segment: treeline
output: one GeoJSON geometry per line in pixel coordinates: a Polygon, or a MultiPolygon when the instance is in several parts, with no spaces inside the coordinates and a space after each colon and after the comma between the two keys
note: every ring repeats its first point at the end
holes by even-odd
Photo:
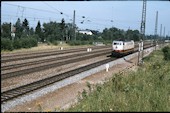
{"type": "MultiPolygon", "coordinates": [[[[59,41],[63,41],[71,45],[76,45],[93,44],[93,42],[102,42],[106,44],[108,43],[112,43],[113,40],[120,39],[126,39],[130,40],[139,41],[140,37],[140,34],[138,30],[129,30],[125,31],[114,27],[110,28],[106,28],[101,32],[99,32],[95,30],[90,31],[94,34],[92,35],[81,34],[77,31],[75,35],[74,33],[75,33],[73,28],[72,23],[65,23],[65,20],[63,19],[58,23],[54,21],[49,21],[51,22],[41,24],[39,20],[35,29],[29,26],[29,21],[25,18],[23,22],[18,18],[15,24],[11,25],[11,23],[3,23],[1,26],[1,50],[10,50],[24,48],[28,48],[33,47],[38,45],[38,42],[43,43],[45,43],[57,45],[59,41]],[[13,27],[16,28],[12,31],[15,33],[15,37],[11,37],[11,26],[15,26],[13,27]]],[[[75,28],[78,29],[77,25],[75,28]]]]}

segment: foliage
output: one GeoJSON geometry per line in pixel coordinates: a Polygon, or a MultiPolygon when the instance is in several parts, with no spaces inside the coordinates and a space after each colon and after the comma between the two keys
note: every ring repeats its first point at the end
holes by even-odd
{"type": "Polygon", "coordinates": [[[138,30],[133,30],[135,31],[131,30],[127,30],[126,32],[123,30],[116,28],[110,28],[108,29],[106,28],[103,30],[102,37],[104,37],[105,40],[110,40],[112,42],[114,40],[121,39],[125,39],[130,40],[139,41],[139,36],[140,34],[138,30]]]}
{"type": "Polygon", "coordinates": [[[57,41],[53,41],[52,44],[54,45],[58,45],[60,43],[57,41]]]}
{"type": "Polygon", "coordinates": [[[1,31],[2,29],[1,33],[1,37],[6,38],[12,39],[11,38],[11,23],[3,23],[1,26],[1,31]]]}
{"type": "Polygon", "coordinates": [[[79,111],[91,112],[98,111],[96,112],[109,111],[162,111],[170,111],[170,78],[170,62],[166,62],[163,58],[163,53],[160,51],[156,51],[155,53],[150,56],[147,60],[148,61],[144,60],[144,65],[135,72],[131,72],[122,74],[116,74],[107,82],[106,82],[102,85],[103,84],[98,84],[92,88],[88,84],[89,89],[93,89],[93,91],[83,90],[82,94],[78,97],[79,99],[78,103],[72,107],[64,111],[79,111]],[[126,76],[123,75],[126,74],[126,76]]]}
{"type": "MultiPolygon", "coordinates": [[[[92,35],[81,34],[76,32],[76,40],[74,36],[74,31],[73,27],[71,23],[65,23],[65,21],[63,18],[60,23],[55,22],[51,21],[47,23],[43,23],[41,28],[41,24],[39,20],[35,29],[35,33],[33,28],[29,28],[29,21],[25,18],[22,23],[19,17],[14,25],[16,29],[15,36],[19,38],[19,40],[22,36],[23,35],[34,35],[34,34],[38,35],[39,38],[36,40],[43,42],[46,40],[51,42],[54,41],[68,41],[72,40],[91,41],[108,41],[112,42],[114,40],[121,38],[127,38],[137,40],[139,39],[139,31],[137,30],[128,30],[126,33],[126,31],[113,27],[115,28],[105,28],[102,33],[96,30],[92,30],[90,31],[94,34],[92,35]],[[102,37],[103,38],[98,38],[98,37],[102,37]]],[[[7,23],[4,23],[2,26],[2,37],[6,38],[6,37],[10,38],[10,28],[11,24],[7,23]]],[[[76,28],[77,30],[77,27],[76,28]]]]}
{"type": "Polygon", "coordinates": [[[59,23],[60,28],[59,28],[61,33],[60,34],[61,40],[66,40],[66,36],[65,38],[66,32],[66,27],[64,18],[62,18],[60,25],[59,23]]]}
{"type": "Polygon", "coordinates": [[[166,60],[170,60],[170,47],[168,46],[167,46],[162,49],[162,50],[164,54],[164,59],[166,60]]]}
{"type": "Polygon", "coordinates": [[[19,38],[21,37],[23,30],[23,26],[22,26],[20,18],[18,18],[18,19],[14,26],[16,27],[16,29],[15,36],[19,38]]]}
{"type": "Polygon", "coordinates": [[[49,41],[48,37],[51,35],[52,38],[53,36],[53,40],[61,40],[60,36],[59,25],[58,23],[50,21],[52,22],[48,23],[44,23],[43,26],[44,37],[47,37],[47,41],[48,39],[49,41]]]}
{"type": "Polygon", "coordinates": [[[13,50],[12,41],[9,39],[5,38],[1,38],[1,51],[4,50],[8,50],[12,51],[13,50]]]}
{"type": "Polygon", "coordinates": [[[35,38],[29,37],[27,38],[22,38],[21,40],[22,48],[29,48],[37,46],[37,40],[35,38]]]}
{"type": "Polygon", "coordinates": [[[40,37],[40,41],[43,42],[44,42],[44,38],[42,34],[43,34],[42,31],[40,22],[39,20],[35,29],[35,33],[38,37],[37,36],[38,40],[37,38],[38,42],[40,37]]]}
{"type": "Polygon", "coordinates": [[[133,30],[135,31],[131,30],[127,30],[126,35],[127,39],[130,40],[139,41],[140,38],[139,37],[140,34],[138,30],[133,30]]]}
{"type": "Polygon", "coordinates": [[[68,44],[72,46],[77,45],[92,45],[92,41],[87,41],[75,40],[77,41],[74,40],[72,41],[67,41],[68,44]]]}
{"type": "Polygon", "coordinates": [[[22,24],[23,30],[23,34],[24,32],[27,36],[29,33],[29,23],[27,19],[25,18],[22,24]]]}
{"type": "Polygon", "coordinates": [[[16,39],[15,41],[14,39],[13,45],[14,49],[18,49],[22,48],[22,41],[20,39],[16,39]]]}
{"type": "Polygon", "coordinates": [[[112,41],[117,39],[124,38],[124,32],[122,30],[115,28],[108,28],[110,29],[105,28],[103,31],[102,36],[105,40],[109,40],[112,41]]]}
{"type": "Polygon", "coordinates": [[[34,35],[34,31],[33,27],[31,27],[29,33],[30,35],[34,35]]]}
{"type": "Polygon", "coordinates": [[[34,47],[38,45],[36,38],[34,36],[30,36],[28,37],[29,36],[24,37],[24,34],[21,39],[16,38],[14,41],[12,41],[9,39],[1,38],[1,51],[4,50],[8,50],[12,51],[13,49],[28,48],[34,47]]]}
{"type": "MultiPolygon", "coordinates": [[[[25,18],[22,22],[20,18],[19,17],[14,25],[14,26],[16,29],[15,33],[14,44],[14,49],[19,49],[20,47],[20,43],[23,42],[23,43],[27,42],[27,39],[21,39],[24,38],[32,37],[34,38],[39,42],[41,42],[46,43],[44,42],[50,43],[57,44],[57,41],[65,41],[69,43],[67,44],[74,45],[88,45],[93,43],[94,42],[102,42],[105,44],[111,44],[113,40],[122,39],[126,39],[130,40],[139,41],[140,37],[140,34],[138,30],[130,30],[125,31],[121,29],[119,29],[115,27],[109,28],[105,28],[102,33],[96,30],[89,30],[94,34],[90,35],[82,34],[77,32],[78,28],[77,25],[74,30],[72,23],[65,23],[64,17],[61,21],[62,22],[51,21],[46,23],[42,23],[42,27],[40,22],[39,20],[35,29],[31,27],[30,29],[29,25],[29,21],[25,18]],[[16,45],[19,44],[18,46],[16,45]],[[17,37],[17,41],[16,39],[17,37]]],[[[11,40],[12,40],[11,33],[11,23],[3,23],[1,26],[1,38],[7,38],[11,40]]],[[[26,45],[22,45],[22,47],[27,48],[31,47],[30,43],[26,45]]],[[[150,39],[152,39],[156,37],[154,36],[148,36],[145,38],[150,39]]],[[[88,30],[90,29],[85,29],[88,30]]]]}

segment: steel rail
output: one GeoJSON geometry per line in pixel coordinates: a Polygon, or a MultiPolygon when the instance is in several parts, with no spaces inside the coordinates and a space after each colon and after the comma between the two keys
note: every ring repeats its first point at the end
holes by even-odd
{"type": "MultiPolygon", "coordinates": [[[[8,57],[10,58],[7,57],[3,58],[5,57],[1,57],[1,63],[4,63],[14,61],[22,60],[36,58],[49,56],[53,55],[57,55],[62,54],[74,52],[81,51],[85,50],[85,52],[87,48],[82,48],[78,49],[71,49],[62,50],[60,51],[58,50],[55,52],[56,51],[48,52],[43,53],[45,52],[30,54],[18,55],[13,55],[15,56],[12,55],[8,57]],[[18,56],[20,57],[17,57],[18,56]]],[[[95,47],[92,47],[92,49],[109,48],[108,47],[110,46],[99,46],[95,47]]]]}
{"type": "Polygon", "coordinates": [[[72,63],[85,60],[91,58],[97,57],[103,55],[111,53],[111,50],[106,50],[108,51],[101,52],[101,51],[91,55],[91,54],[86,56],[82,56],[70,59],[63,61],[56,62],[51,64],[44,65],[30,68],[17,71],[7,73],[1,74],[1,78],[2,80],[16,76],[19,76],[32,73],[35,72],[45,70],[59,66],[62,66],[63,65],[72,63]]]}
{"type": "Polygon", "coordinates": [[[88,70],[101,65],[109,62],[114,60],[114,58],[109,58],[101,61],[99,61],[95,63],[80,67],[81,68],[74,69],[70,71],[59,74],[56,75],[51,77],[40,80],[26,85],[15,88],[4,92],[1,92],[1,103],[3,103],[7,101],[17,97],[25,94],[30,92],[41,88],[51,84],[62,80],[71,76],[73,76],[77,74],[88,70]]]}

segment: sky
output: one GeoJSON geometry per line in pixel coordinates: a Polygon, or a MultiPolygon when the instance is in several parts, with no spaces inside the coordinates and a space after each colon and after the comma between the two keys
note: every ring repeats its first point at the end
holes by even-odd
{"type": "MultiPolygon", "coordinates": [[[[142,18],[142,13],[143,1],[1,1],[1,24],[5,22],[12,22],[14,25],[18,17],[23,21],[26,17],[29,22],[29,26],[35,28],[39,20],[41,24],[53,21],[60,22],[63,17],[66,23],[73,23],[73,13],[75,9],[75,23],[79,29],[85,29],[98,30],[102,32],[104,28],[116,27],[120,29],[126,30],[130,29],[134,30],[136,29],[140,31],[141,22],[142,18]]],[[[165,28],[165,35],[170,35],[170,1],[147,1],[146,14],[146,19],[145,34],[150,35],[154,35],[155,30],[156,12],[158,10],[158,23],[157,34],[160,35],[160,27],[162,23],[162,36],[164,32],[164,26],[165,28]]]]}

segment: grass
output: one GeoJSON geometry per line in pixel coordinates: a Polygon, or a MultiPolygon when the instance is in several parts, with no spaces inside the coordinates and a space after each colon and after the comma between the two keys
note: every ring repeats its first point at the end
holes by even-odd
{"type": "Polygon", "coordinates": [[[93,111],[91,112],[98,111],[96,112],[105,111],[170,111],[170,61],[165,61],[163,58],[163,54],[161,50],[154,52],[149,56],[144,59],[144,65],[135,72],[129,72],[127,76],[116,74],[108,81],[110,82],[106,82],[102,85],[98,83],[95,87],[89,84],[87,85],[89,89],[88,91],[84,90],[78,97],[78,102],[77,104],[72,106],[68,109],[63,111],[71,112],[76,111],[84,111],[88,112],[93,111]]]}

